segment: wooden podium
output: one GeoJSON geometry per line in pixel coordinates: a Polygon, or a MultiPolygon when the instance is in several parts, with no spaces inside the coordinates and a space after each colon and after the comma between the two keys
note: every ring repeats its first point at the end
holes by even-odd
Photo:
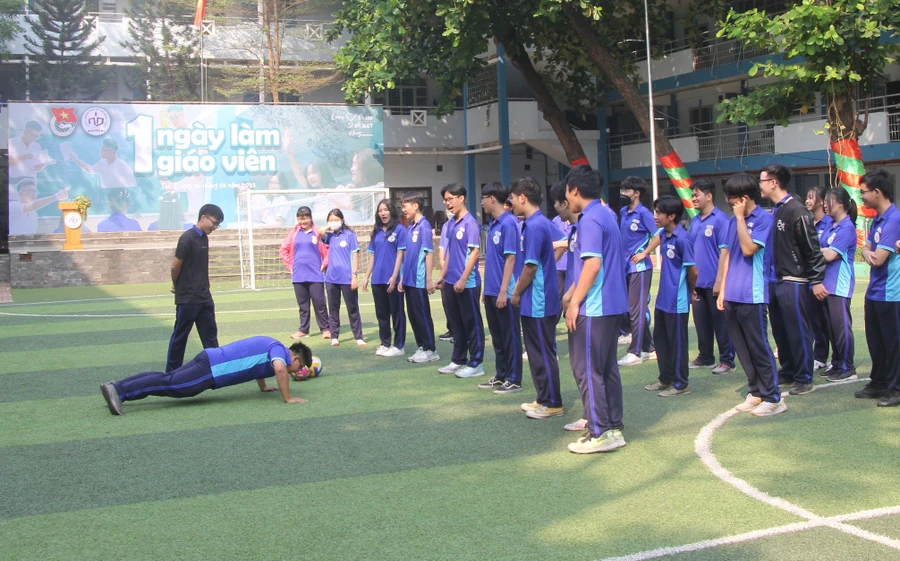
{"type": "Polygon", "coordinates": [[[81,242],[81,230],[83,223],[83,218],[77,207],[76,203],[64,201],[65,202],[58,202],[58,208],[62,211],[63,221],[66,236],[66,240],[63,246],[63,250],[79,250],[85,248],[81,242]]]}

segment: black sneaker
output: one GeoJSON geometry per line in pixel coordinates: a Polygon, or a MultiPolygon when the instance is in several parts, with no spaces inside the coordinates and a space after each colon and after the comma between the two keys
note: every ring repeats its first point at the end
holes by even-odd
{"type": "Polygon", "coordinates": [[[112,381],[111,382],[105,383],[101,385],[101,390],[111,413],[115,415],[123,415],[122,403],[112,381]]]}
{"type": "Polygon", "coordinates": [[[877,399],[882,397],[887,394],[887,390],[875,388],[868,384],[861,389],[855,392],[854,395],[856,398],[865,399],[877,399]]]}
{"type": "Polygon", "coordinates": [[[521,384],[514,383],[510,382],[504,382],[500,387],[494,390],[494,393],[498,395],[503,395],[518,392],[522,390],[521,384]]]}
{"type": "Polygon", "coordinates": [[[454,340],[453,339],[453,337],[450,331],[447,332],[439,336],[439,340],[445,342],[454,340]]]}
{"type": "Polygon", "coordinates": [[[855,369],[843,372],[839,372],[833,371],[829,372],[827,378],[830,382],[851,381],[858,380],[858,377],[856,373],[855,369]]]}
{"type": "Polygon", "coordinates": [[[793,386],[789,391],[789,395],[805,395],[813,392],[817,388],[811,383],[806,383],[797,382],[793,386]]]}
{"type": "Polygon", "coordinates": [[[782,375],[778,375],[777,380],[778,386],[792,385],[795,383],[792,377],[782,375]]]}
{"type": "Polygon", "coordinates": [[[877,407],[891,407],[900,406],[900,391],[888,391],[877,403],[877,407]]]}
{"type": "Polygon", "coordinates": [[[493,377],[483,383],[477,385],[478,389],[493,390],[499,388],[503,385],[502,381],[496,379],[496,377],[493,377]]]}

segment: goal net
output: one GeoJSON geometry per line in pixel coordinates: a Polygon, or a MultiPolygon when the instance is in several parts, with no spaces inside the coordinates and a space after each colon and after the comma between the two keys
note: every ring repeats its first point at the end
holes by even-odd
{"type": "MultiPolygon", "coordinates": [[[[315,228],[326,225],[328,212],[336,208],[342,210],[347,226],[373,226],[377,202],[388,197],[388,190],[383,188],[362,188],[350,190],[318,189],[288,190],[249,190],[237,195],[237,219],[242,287],[253,289],[291,286],[291,274],[280,258],[280,246],[295,225],[297,210],[303,206],[311,208],[315,228]]],[[[366,270],[367,256],[363,251],[360,257],[360,270],[366,270]]]]}

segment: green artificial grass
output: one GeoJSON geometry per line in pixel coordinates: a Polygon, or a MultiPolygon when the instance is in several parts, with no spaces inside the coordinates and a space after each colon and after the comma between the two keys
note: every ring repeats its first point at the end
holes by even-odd
{"type": "MultiPolygon", "coordinates": [[[[689,395],[665,399],[642,389],[658,375],[656,362],[622,369],[627,447],[612,454],[581,456],[568,453],[565,446],[579,435],[562,431],[562,425],[581,417],[581,405],[568,362],[564,330],[557,330],[566,416],[543,421],[527,420],[518,405],[535,399],[526,362],[524,392],[502,397],[474,387],[483,379],[461,380],[435,371],[449,361],[450,343],[438,343],[441,361],[423,365],[373,356],[378,343],[370,295],[360,292],[367,348],[354,345],[344,313],[340,348],[315,335],[305,341],[325,364],[322,378],[292,383],[292,391],[310,402],[289,405],[249,384],[207,392],[193,399],[150,398],[125,404],[126,416],[111,417],[99,392],[99,383],[163,366],[175,312],[166,284],[12,291],[18,305],[0,305],[0,313],[138,315],[106,318],[0,317],[0,559],[395,559],[592,560],[707,540],[804,521],[799,517],[750,498],[713,476],[694,453],[694,440],[703,426],[744,399],[745,378],[741,370],[723,377],[692,369],[689,395]],[[41,303],[96,298],[104,300],[41,303]]],[[[715,433],[711,448],[726,469],[758,488],[823,516],[900,505],[896,484],[898,413],[852,397],[858,383],[788,398],[788,413],[764,420],[738,415],[715,433]]],[[[829,529],[821,528],[674,556],[678,559],[864,559],[900,557],[896,550],[829,529]]],[[[262,333],[287,341],[299,321],[291,290],[239,291],[229,282],[216,287],[220,343],[262,333]]],[[[854,302],[858,371],[869,372],[859,297],[854,302]]],[[[898,515],[851,524],[897,539],[898,515]]],[[[445,331],[439,298],[431,298],[437,333],[445,331]]],[[[488,340],[484,367],[491,375],[495,356],[488,340]]],[[[186,358],[201,350],[197,336],[192,334],[186,358]]],[[[415,349],[413,333],[407,332],[407,354],[415,349]]]]}

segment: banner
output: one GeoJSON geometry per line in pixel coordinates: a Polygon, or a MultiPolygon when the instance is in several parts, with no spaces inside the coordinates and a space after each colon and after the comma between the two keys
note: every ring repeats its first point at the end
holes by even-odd
{"type": "MultiPolygon", "coordinates": [[[[92,201],[82,231],[91,232],[182,230],[192,226],[203,203],[217,204],[225,213],[224,227],[235,227],[237,195],[248,190],[382,188],[384,184],[383,155],[383,119],[381,107],[318,105],[262,105],[54,103],[10,103],[9,108],[9,235],[63,232],[57,201],[84,195],[92,201]]],[[[374,219],[363,211],[348,210],[348,222],[370,223],[374,219]]],[[[294,224],[293,214],[275,216],[271,225],[294,224]]]]}

